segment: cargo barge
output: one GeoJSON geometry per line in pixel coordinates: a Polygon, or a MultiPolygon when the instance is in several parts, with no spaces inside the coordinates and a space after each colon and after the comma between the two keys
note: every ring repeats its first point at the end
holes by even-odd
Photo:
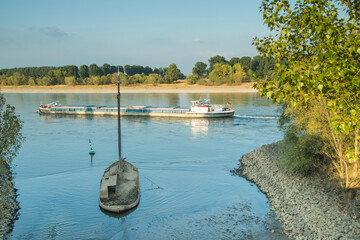
{"type": "MultiPolygon", "coordinates": [[[[230,117],[234,115],[235,110],[222,105],[211,105],[208,103],[204,103],[198,100],[190,102],[192,103],[190,108],[170,107],[166,108],[146,106],[120,106],[120,115],[124,116],[165,117],[172,117],[195,118],[207,118],[226,117],[230,117]]],[[[41,105],[38,110],[40,114],[53,114],[76,115],[86,115],[117,116],[118,112],[117,107],[107,106],[96,106],[92,105],[86,106],[62,106],[56,103],[49,103],[51,104],[41,105]]]]}

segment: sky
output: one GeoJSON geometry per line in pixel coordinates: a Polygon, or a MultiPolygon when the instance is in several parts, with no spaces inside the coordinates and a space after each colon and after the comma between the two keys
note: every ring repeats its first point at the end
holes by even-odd
{"type": "Polygon", "coordinates": [[[0,68],[77,65],[89,65],[94,63],[101,66],[105,63],[113,65],[138,65],[154,67],[166,67],[174,62],[183,74],[190,74],[196,62],[200,61],[208,64],[208,59],[216,55],[224,56],[229,61],[232,57],[255,56],[259,54],[252,44],[253,38],[269,35],[269,30],[263,23],[262,14],[259,8],[262,0],[101,0],[0,0],[0,68]]]}

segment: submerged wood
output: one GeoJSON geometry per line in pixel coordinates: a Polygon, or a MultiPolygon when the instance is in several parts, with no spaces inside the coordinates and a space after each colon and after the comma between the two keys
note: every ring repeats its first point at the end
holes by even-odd
{"type": "Polygon", "coordinates": [[[102,179],[100,183],[100,191],[99,204],[102,209],[112,212],[119,213],[131,209],[135,207],[139,204],[140,198],[139,175],[138,169],[130,163],[122,159],[123,166],[121,171],[119,167],[118,161],[111,164],[105,171],[103,175],[102,179]]]}

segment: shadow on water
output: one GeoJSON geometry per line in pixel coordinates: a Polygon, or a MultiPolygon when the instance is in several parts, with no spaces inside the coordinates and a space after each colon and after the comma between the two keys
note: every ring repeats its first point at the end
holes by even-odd
{"type": "Polygon", "coordinates": [[[90,167],[93,167],[93,159],[94,155],[93,154],[89,154],[90,156],[90,167]]]}
{"type": "Polygon", "coordinates": [[[107,215],[108,216],[113,218],[120,219],[125,217],[135,211],[138,207],[140,203],[138,205],[133,208],[126,211],[125,212],[117,213],[110,212],[103,209],[99,206],[99,208],[103,214],[107,215]]]}

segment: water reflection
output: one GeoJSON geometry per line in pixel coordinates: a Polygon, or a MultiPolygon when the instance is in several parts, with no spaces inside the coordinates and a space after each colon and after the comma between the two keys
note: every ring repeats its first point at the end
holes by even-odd
{"type": "Polygon", "coordinates": [[[93,167],[93,159],[94,155],[91,155],[90,153],[90,167],[93,167]]]}
{"type": "MultiPolygon", "coordinates": [[[[118,158],[117,149],[117,124],[116,117],[106,116],[92,116],[40,115],[34,113],[39,105],[56,101],[63,105],[99,105],[116,106],[116,94],[4,94],[8,103],[14,105],[24,124],[23,133],[27,139],[14,162],[16,166],[16,186],[19,190],[20,216],[9,239],[147,239],[219,239],[223,238],[238,239],[244,231],[248,234],[250,239],[258,233],[264,233],[266,237],[271,235],[265,225],[268,220],[264,218],[269,211],[266,197],[257,188],[242,178],[231,176],[228,171],[234,168],[242,155],[263,144],[274,142],[281,138],[277,128],[275,119],[256,118],[192,119],[176,118],[122,117],[124,155],[140,169],[141,203],[134,212],[125,216],[108,216],[101,211],[98,204],[99,192],[99,185],[104,169],[118,158]],[[89,138],[96,148],[96,158],[89,159],[89,138]],[[234,235],[226,235],[230,229],[234,235]]],[[[162,107],[171,106],[189,107],[192,99],[208,99],[215,104],[223,104],[229,100],[239,116],[275,116],[277,107],[270,102],[253,94],[183,93],[185,94],[121,94],[121,105],[146,105],[162,107]]]]}
{"type": "MultiPolygon", "coordinates": [[[[230,125],[234,123],[233,117],[223,118],[190,118],[168,117],[155,117],[133,116],[121,116],[121,118],[134,124],[138,124],[141,126],[145,124],[149,123],[149,121],[159,124],[168,125],[180,125],[190,127],[193,136],[205,136],[208,134],[210,127],[230,125]]],[[[104,120],[115,121],[117,116],[86,115],[76,115],[54,114],[49,115],[45,114],[41,114],[40,117],[48,121],[56,119],[82,120],[91,120],[95,121],[104,120]]]]}
{"type": "Polygon", "coordinates": [[[135,207],[124,212],[118,213],[110,212],[103,209],[99,207],[99,208],[103,214],[104,214],[110,217],[118,219],[124,218],[133,212],[137,209],[139,205],[135,206],[135,207]]]}
{"type": "Polygon", "coordinates": [[[209,120],[205,119],[195,119],[191,121],[191,131],[193,136],[196,137],[198,135],[205,135],[207,134],[209,130],[209,126],[210,124],[209,120]]]}

